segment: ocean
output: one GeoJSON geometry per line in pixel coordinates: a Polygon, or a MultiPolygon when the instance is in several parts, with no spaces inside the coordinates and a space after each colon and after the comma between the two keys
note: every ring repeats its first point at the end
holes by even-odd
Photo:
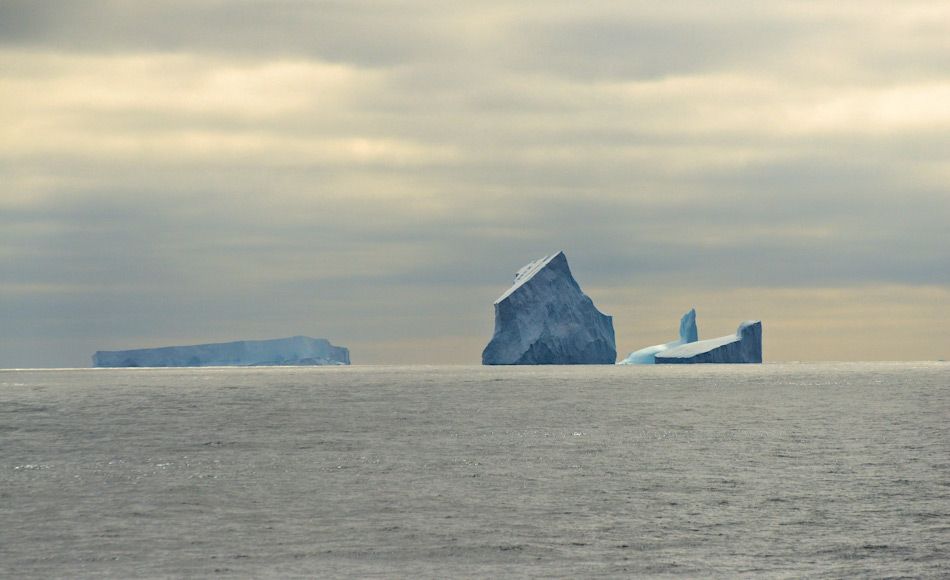
{"type": "Polygon", "coordinates": [[[557,578],[681,577],[934,578],[950,576],[950,363],[844,363],[622,367],[463,367],[459,366],[25,370],[0,370],[0,578],[328,577],[382,578],[540,577],[557,578]]]}

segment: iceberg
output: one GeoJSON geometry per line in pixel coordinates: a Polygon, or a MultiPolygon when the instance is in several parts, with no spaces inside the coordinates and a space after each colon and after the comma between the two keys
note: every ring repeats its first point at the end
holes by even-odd
{"type": "Polygon", "coordinates": [[[517,272],[513,285],[494,302],[495,327],[493,336],[482,353],[483,365],[599,364],[614,364],[616,360],[615,336],[611,317],[600,312],[572,276],[565,254],[558,252],[527,264],[517,272]]]}
{"type": "Polygon", "coordinates": [[[316,339],[304,336],[296,337],[267,340],[258,340],[114,351],[97,351],[92,358],[94,367],[191,367],[214,366],[350,365],[349,350],[345,347],[335,346],[325,339],[316,339]]]}
{"type": "Polygon", "coordinates": [[[626,358],[616,364],[625,365],[646,364],[650,365],[655,364],[655,357],[657,354],[682,345],[698,341],[698,332],[696,322],[696,314],[695,309],[692,309],[681,317],[679,331],[679,339],[669,343],[651,346],[636,351],[632,353],[626,358]]]}
{"type": "Polygon", "coordinates": [[[694,342],[673,348],[657,354],[655,358],[656,364],[736,363],[762,363],[762,328],[761,321],[754,320],[742,322],[739,326],[736,334],[718,338],[694,342]]]}

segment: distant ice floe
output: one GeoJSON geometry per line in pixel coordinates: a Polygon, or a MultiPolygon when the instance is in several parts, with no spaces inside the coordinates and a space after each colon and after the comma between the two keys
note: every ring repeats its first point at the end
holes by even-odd
{"type": "Polygon", "coordinates": [[[93,356],[93,367],[191,367],[214,366],[280,366],[303,365],[350,365],[349,350],[345,347],[332,345],[327,339],[314,339],[303,335],[279,339],[243,341],[116,351],[98,351],[93,356]]]}

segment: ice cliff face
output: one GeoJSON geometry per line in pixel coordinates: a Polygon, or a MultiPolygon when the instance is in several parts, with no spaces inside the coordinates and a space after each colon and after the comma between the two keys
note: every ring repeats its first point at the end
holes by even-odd
{"type": "Polygon", "coordinates": [[[517,272],[512,286],[494,302],[495,320],[494,335],[482,353],[482,362],[486,365],[593,364],[614,364],[616,357],[615,337],[611,317],[598,311],[589,297],[583,293],[571,273],[564,252],[558,253],[530,263],[517,272]]]}
{"type": "Polygon", "coordinates": [[[718,338],[690,343],[658,353],[655,357],[656,364],[734,363],[762,363],[762,330],[761,321],[746,321],[740,324],[736,334],[718,338]]]}
{"type": "Polygon", "coordinates": [[[232,342],[118,351],[98,351],[93,356],[93,367],[185,367],[208,366],[270,366],[293,365],[350,365],[348,348],[333,346],[327,339],[318,339],[302,336],[281,339],[232,342]]]}
{"type": "Polygon", "coordinates": [[[655,358],[657,354],[682,345],[698,341],[698,332],[696,322],[696,313],[694,308],[689,311],[680,320],[679,339],[665,344],[650,346],[632,353],[626,358],[617,364],[627,365],[640,364],[655,364],[655,358]]]}

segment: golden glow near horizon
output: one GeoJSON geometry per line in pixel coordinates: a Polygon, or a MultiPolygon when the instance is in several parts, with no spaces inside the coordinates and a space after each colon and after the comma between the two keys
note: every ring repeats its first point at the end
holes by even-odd
{"type": "Polygon", "coordinates": [[[522,8],[503,3],[379,3],[157,2],[144,5],[88,0],[62,4],[13,0],[0,8],[0,366],[82,365],[94,349],[309,334],[345,344],[361,362],[476,362],[491,331],[491,305],[518,266],[564,248],[581,285],[615,321],[620,354],[668,339],[683,311],[697,306],[701,337],[724,335],[743,318],[763,318],[767,360],[949,359],[950,219],[950,77],[946,72],[950,7],[938,2],[722,2],[712,11],[706,2],[550,4],[522,8]]]}

